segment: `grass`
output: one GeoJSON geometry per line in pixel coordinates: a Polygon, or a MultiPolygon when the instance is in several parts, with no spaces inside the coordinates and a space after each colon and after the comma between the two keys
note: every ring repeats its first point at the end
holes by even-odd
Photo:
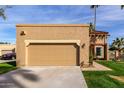
{"type": "Polygon", "coordinates": [[[13,70],[17,69],[14,63],[0,63],[0,74],[2,74],[13,70]]]}
{"type": "Polygon", "coordinates": [[[124,76],[124,63],[122,62],[105,61],[99,61],[98,63],[108,67],[112,69],[112,71],[83,71],[84,76],[86,80],[88,87],[93,88],[122,88],[124,87],[124,83],[118,81],[109,77],[109,75],[122,76],[124,76]]]}

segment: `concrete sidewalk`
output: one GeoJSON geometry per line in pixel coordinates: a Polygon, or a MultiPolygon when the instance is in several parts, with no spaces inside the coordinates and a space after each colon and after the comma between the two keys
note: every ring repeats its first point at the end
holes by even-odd
{"type": "Polygon", "coordinates": [[[84,71],[111,71],[113,70],[109,68],[96,62],[93,62],[93,67],[88,67],[90,66],[84,67],[81,68],[83,72],[84,71]]]}
{"type": "Polygon", "coordinates": [[[17,60],[0,60],[0,63],[6,63],[15,61],[17,60]]]}
{"type": "Polygon", "coordinates": [[[14,71],[12,71],[6,74],[1,75],[0,78],[0,87],[9,87],[13,88],[17,87],[26,88],[86,88],[87,86],[87,85],[80,69],[80,67],[76,66],[72,66],[56,67],[52,66],[54,67],[24,67],[14,71]]]}

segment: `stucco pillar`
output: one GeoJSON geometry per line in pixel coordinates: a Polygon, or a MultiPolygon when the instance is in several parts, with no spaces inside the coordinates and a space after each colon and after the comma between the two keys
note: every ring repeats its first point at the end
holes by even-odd
{"type": "Polygon", "coordinates": [[[109,60],[109,45],[107,45],[107,60],[109,60]]]}

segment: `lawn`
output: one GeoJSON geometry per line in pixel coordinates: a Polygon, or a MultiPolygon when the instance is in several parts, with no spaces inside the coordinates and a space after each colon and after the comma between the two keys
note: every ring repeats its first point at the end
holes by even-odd
{"type": "Polygon", "coordinates": [[[14,66],[12,62],[12,64],[8,63],[0,63],[0,74],[2,74],[16,69],[16,68],[15,64],[14,66]]]}
{"type": "Polygon", "coordinates": [[[124,62],[120,62],[106,61],[99,61],[101,62],[97,62],[112,69],[112,71],[83,71],[84,76],[86,80],[88,87],[93,88],[124,88],[124,83],[118,81],[109,77],[109,75],[122,76],[124,76],[124,62]]]}

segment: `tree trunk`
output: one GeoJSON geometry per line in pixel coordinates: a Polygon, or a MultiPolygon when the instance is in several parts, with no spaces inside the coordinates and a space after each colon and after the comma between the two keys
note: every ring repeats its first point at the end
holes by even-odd
{"type": "Polygon", "coordinates": [[[96,30],[96,6],[94,9],[94,30],[96,30]]]}
{"type": "Polygon", "coordinates": [[[121,54],[121,50],[118,50],[119,54],[118,60],[119,59],[120,61],[121,54]]]}

